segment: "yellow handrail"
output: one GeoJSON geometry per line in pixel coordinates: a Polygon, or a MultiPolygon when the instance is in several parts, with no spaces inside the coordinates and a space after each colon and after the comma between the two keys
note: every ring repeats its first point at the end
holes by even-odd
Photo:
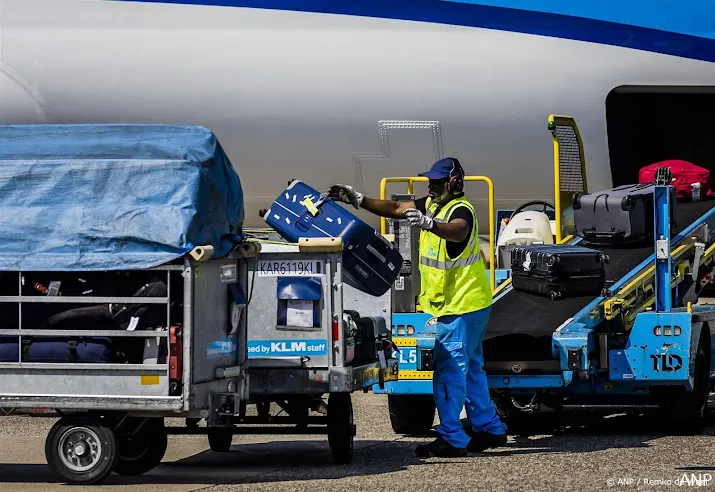
{"type": "MultiPolygon", "coordinates": [[[[495,269],[495,255],[494,251],[495,247],[494,240],[495,242],[495,215],[494,192],[494,186],[492,180],[485,176],[465,176],[463,181],[478,182],[485,182],[488,187],[489,215],[489,242],[490,246],[489,253],[489,266],[491,278],[491,288],[493,292],[496,288],[495,269]]],[[[393,177],[389,178],[382,178],[380,186],[380,200],[386,200],[386,187],[388,183],[407,183],[407,194],[413,194],[413,186],[414,182],[429,182],[428,178],[424,177],[393,177]]],[[[381,216],[381,233],[386,234],[386,219],[381,216]]]]}

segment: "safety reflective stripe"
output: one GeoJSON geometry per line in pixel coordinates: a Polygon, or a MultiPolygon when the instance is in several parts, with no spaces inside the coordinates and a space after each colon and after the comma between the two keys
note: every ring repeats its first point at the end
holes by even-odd
{"type": "Polygon", "coordinates": [[[421,256],[420,261],[423,265],[441,270],[446,270],[455,267],[462,267],[471,265],[481,260],[481,251],[475,255],[471,253],[468,257],[450,261],[441,261],[421,256]]]}
{"type": "Polygon", "coordinates": [[[445,261],[441,261],[424,256],[420,256],[420,263],[428,267],[437,268],[435,269],[444,270],[454,267],[462,267],[471,265],[481,260],[481,248],[478,249],[476,254],[474,254],[474,250],[478,242],[478,236],[475,231],[474,236],[467,247],[470,252],[469,256],[465,258],[460,258],[455,260],[445,261]]]}

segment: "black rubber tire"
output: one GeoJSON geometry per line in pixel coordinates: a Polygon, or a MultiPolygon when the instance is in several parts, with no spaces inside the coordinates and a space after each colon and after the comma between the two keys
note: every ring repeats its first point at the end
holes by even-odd
{"type": "Polygon", "coordinates": [[[257,402],[256,405],[257,415],[262,418],[267,419],[270,417],[271,405],[270,401],[257,402]]]}
{"type": "Polygon", "coordinates": [[[139,431],[132,435],[117,435],[119,454],[118,459],[113,471],[121,475],[130,476],[142,475],[159,465],[165,454],[168,443],[168,438],[163,418],[150,418],[139,431]]]}
{"type": "Polygon", "coordinates": [[[708,358],[705,351],[704,343],[701,341],[698,347],[695,358],[694,383],[693,391],[689,392],[677,402],[667,405],[669,415],[672,419],[674,433],[680,435],[697,435],[702,433],[704,429],[706,421],[707,404],[709,395],[709,369],[708,358]]]}
{"type": "Polygon", "coordinates": [[[394,432],[398,434],[417,435],[428,434],[433,427],[436,409],[433,395],[388,395],[388,404],[390,420],[394,432]]]}
{"type": "Polygon", "coordinates": [[[351,396],[349,393],[331,393],[328,400],[327,423],[328,442],[332,453],[333,459],[336,464],[349,464],[352,460],[354,449],[354,437],[356,433],[351,396]]]}
{"type": "Polygon", "coordinates": [[[226,452],[230,451],[233,435],[224,428],[209,428],[207,435],[210,449],[215,452],[226,452]]]}
{"type": "Polygon", "coordinates": [[[64,481],[71,484],[95,484],[100,482],[110,475],[118,459],[118,444],[114,433],[110,427],[100,420],[84,416],[68,416],[62,418],[51,428],[46,439],[45,448],[46,459],[51,470],[64,481]],[[87,470],[79,471],[73,470],[63,462],[60,453],[59,446],[61,441],[66,434],[74,429],[81,433],[81,428],[85,428],[97,436],[101,451],[95,464],[87,470]]]}

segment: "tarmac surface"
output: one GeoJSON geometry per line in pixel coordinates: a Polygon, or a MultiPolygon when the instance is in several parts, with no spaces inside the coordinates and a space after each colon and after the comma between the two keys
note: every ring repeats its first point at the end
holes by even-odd
{"type": "MultiPolygon", "coordinates": [[[[420,459],[414,455],[414,446],[433,437],[408,437],[396,435],[389,425],[386,396],[356,393],[353,400],[358,430],[354,460],[350,465],[333,465],[326,436],[234,436],[232,450],[226,454],[209,451],[206,436],[171,436],[166,456],[160,466],[141,477],[110,476],[103,484],[91,487],[68,486],[56,481],[44,459],[44,441],[54,418],[0,417],[0,491],[146,491],[177,492],[202,490],[212,492],[333,490],[350,491],[405,490],[539,490],[605,490],[614,489],[663,490],[680,488],[715,489],[715,483],[710,476],[715,476],[715,420],[711,416],[705,432],[699,436],[667,436],[667,422],[649,416],[617,415],[605,417],[578,413],[574,426],[554,435],[510,438],[506,446],[464,458],[444,459],[440,458],[420,459]],[[699,486],[678,481],[684,476],[704,479],[699,486]]],[[[168,419],[166,425],[182,425],[184,420],[168,419]]]]}

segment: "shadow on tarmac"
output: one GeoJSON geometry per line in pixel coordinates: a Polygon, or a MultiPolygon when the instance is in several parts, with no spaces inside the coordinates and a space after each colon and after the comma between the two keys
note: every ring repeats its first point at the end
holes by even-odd
{"type": "MultiPolygon", "coordinates": [[[[583,412],[564,422],[561,429],[540,435],[517,436],[505,446],[466,458],[421,460],[415,456],[414,449],[418,442],[404,440],[397,435],[393,441],[357,440],[352,464],[335,466],[326,439],[293,441],[275,441],[263,443],[234,444],[230,452],[218,453],[208,450],[177,461],[164,463],[145,475],[136,477],[111,475],[102,485],[159,484],[193,484],[264,483],[381,475],[403,470],[416,465],[432,466],[444,463],[461,463],[480,456],[492,456],[563,453],[586,453],[611,449],[642,448],[651,446],[648,441],[669,435],[662,419],[642,412],[611,416],[593,415],[583,412]]],[[[47,464],[0,464],[0,483],[57,483],[47,464]]],[[[703,435],[715,436],[715,423],[711,412],[703,435]]],[[[678,470],[695,472],[714,471],[715,467],[696,467],[680,467],[678,470]]]]}

